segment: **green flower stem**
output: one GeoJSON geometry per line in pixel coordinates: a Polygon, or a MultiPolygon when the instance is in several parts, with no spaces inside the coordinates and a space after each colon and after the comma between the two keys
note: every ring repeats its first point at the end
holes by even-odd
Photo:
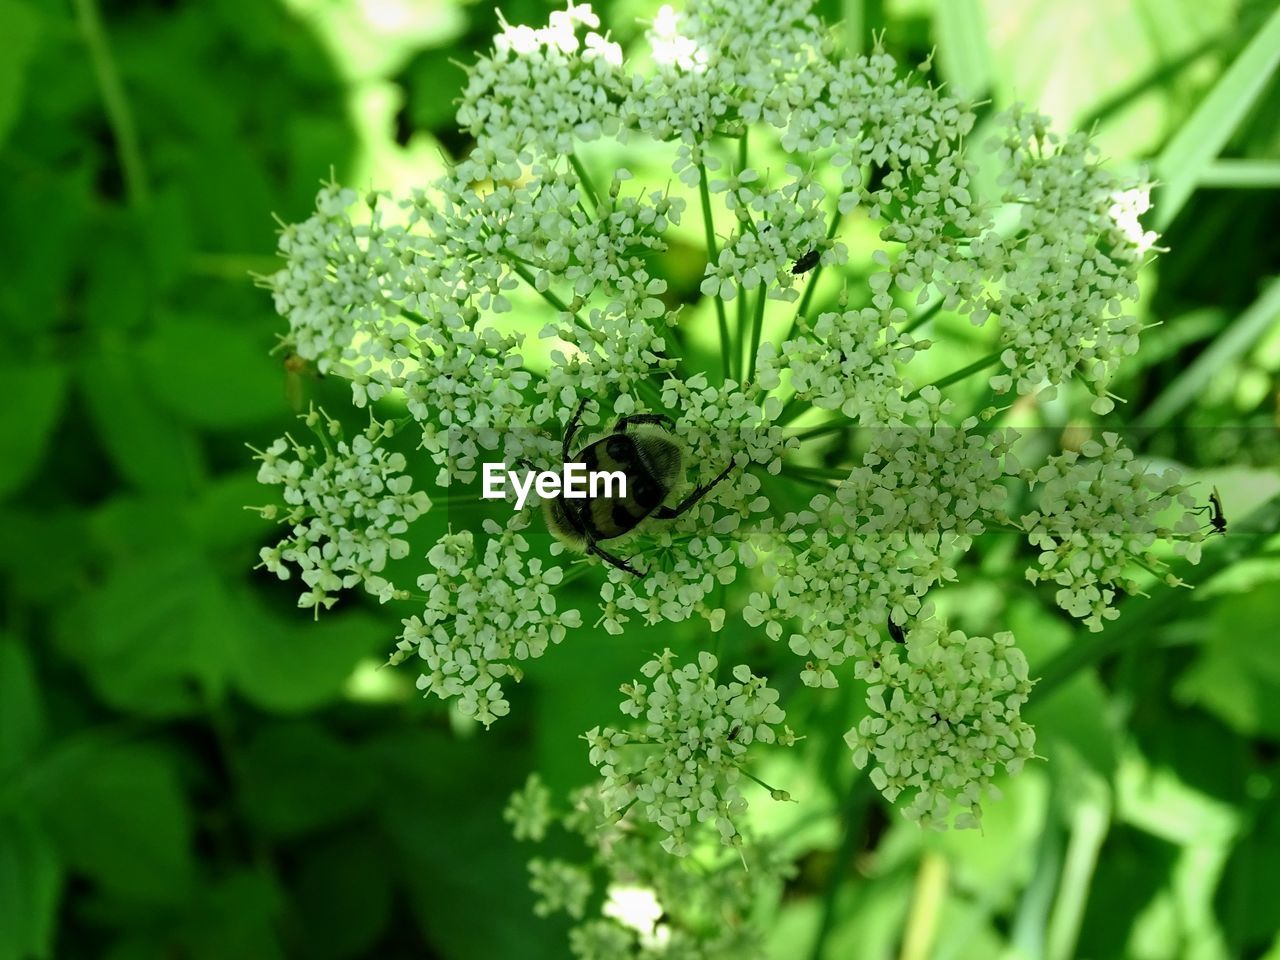
{"type": "Polygon", "coordinates": [[[1002,350],[988,355],[967,366],[914,391],[907,395],[904,399],[910,401],[920,396],[923,390],[930,386],[942,389],[997,364],[1000,360],[1002,350]]]}
{"type": "Polygon", "coordinates": [[[784,461],[781,468],[782,474],[788,476],[814,478],[840,481],[848,478],[852,468],[817,467],[795,464],[784,461]]]}
{"type": "MultiPolygon", "coordinates": [[[[1028,708],[1033,714],[1039,704],[1078,673],[1108,656],[1120,652],[1137,637],[1155,632],[1160,624],[1173,620],[1194,601],[1194,591],[1172,586],[1153,591],[1150,596],[1132,596],[1120,606],[1122,617],[1102,632],[1089,635],[1068,647],[1045,665],[1035,686],[1028,708]]],[[[1262,550],[1280,529],[1280,493],[1264,503],[1243,520],[1232,524],[1226,536],[1216,537],[1204,547],[1200,564],[1194,565],[1181,559],[1171,565],[1170,572],[1190,587],[1205,583],[1220,571],[1262,550]]]]}
{"type": "Polygon", "coordinates": [[[745,288],[740,285],[736,302],[736,336],[738,349],[734,351],[735,378],[741,382],[744,363],[742,348],[746,345],[748,337],[748,306],[745,288]]]}
{"type": "Polygon", "coordinates": [[[767,289],[765,284],[761,283],[758,288],[755,313],[752,325],[746,382],[754,381],[756,370],[757,356],[761,339],[765,307],[767,299],[767,289]]]}
{"type": "Polygon", "coordinates": [[[934,301],[912,319],[901,329],[900,333],[909,333],[913,332],[933,318],[942,308],[944,301],[943,297],[937,297],[934,301]]]}
{"type": "MultiPolygon", "coordinates": [[[[733,355],[736,370],[733,376],[740,382],[744,381],[743,373],[746,362],[742,352],[747,341],[748,309],[745,286],[739,285],[736,309],[736,348],[733,355]]],[[[746,169],[748,153],[748,130],[744,129],[738,143],[737,172],[739,174],[746,169]]],[[[744,211],[747,215],[747,223],[754,234],[755,230],[748,213],[744,211]]]]}
{"type": "Polygon", "coordinates": [[[796,438],[802,443],[819,437],[853,428],[854,424],[849,419],[840,419],[807,429],[797,434],[796,438]]]}
{"type": "MultiPolygon", "coordinates": [[[[700,196],[709,264],[718,262],[718,251],[714,229],[707,174],[704,162],[698,162],[700,196]]],[[[720,337],[720,349],[722,373],[726,377],[731,376],[731,353],[729,329],[723,300],[717,292],[714,298],[720,337]]]]}
{"type": "Polygon", "coordinates": [[[598,213],[600,208],[600,200],[599,195],[583,164],[574,152],[570,152],[567,157],[581,183],[591,203],[592,210],[598,213]]]}
{"type": "Polygon", "coordinates": [[[126,188],[131,204],[136,207],[145,207],[149,201],[149,185],[132,110],[124,90],[105,32],[96,0],[73,0],[73,6],[91,63],[115,144],[126,188]]]}

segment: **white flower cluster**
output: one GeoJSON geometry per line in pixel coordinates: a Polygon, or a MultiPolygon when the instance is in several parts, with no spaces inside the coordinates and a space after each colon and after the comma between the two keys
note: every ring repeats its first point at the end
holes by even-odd
{"type": "Polygon", "coordinates": [[[576,609],[558,613],[554,589],[564,578],[559,566],[546,566],[540,557],[527,557],[530,545],[520,532],[529,522],[526,514],[514,514],[505,528],[488,519],[483,527],[490,536],[481,555],[469,531],[443,535],[427,556],[432,570],[418,579],[418,588],[427,596],[423,614],[406,619],[392,662],[399,662],[416,651],[424,671],[418,678],[418,688],[443,700],[457,698],[457,711],[488,726],[511,709],[501,685],[508,677],[518,682],[523,676],[517,663],[542,656],[549,645],[562,641],[567,628],[581,626],[581,615],[576,609]]]}
{"type": "Polygon", "coordinates": [[[566,10],[552,12],[547,28],[503,25],[503,32],[496,36],[493,54],[472,66],[457,117],[458,123],[476,138],[476,149],[462,165],[461,173],[467,180],[516,179],[521,175],[520,164],[573,152],[575,141],[587,141],[618,132],[618,108],[627,90],[620,46],[594,31],[600,20],[589,5],[570,2],[566,10]],[[590,28],[581,39],[577,34],[581,27],[590,28]]]}
{"type": "Polygon", "coordinates": [[[1122,591],[1136,594],[1140,589],[1131,577],[1136,567],[1158,572],[1167,568],[1153,549],[1158,541],[1175,540],[1179,551],[1197,561],[1204,532],[1193,511],[1196,503],[1176,469],[1155,473],[1143,467],[1115,433],[1104,433],[1102,441],[1088,440],[1079,449],[1053,456],[1037,471],[1026,470],[1023,475],[1036,491],[1038,509],[1020,517],[1029,542],[1040,551],[1036,565],[1027,569],[1027,578],[1034,583],[1044,580],[1059,585],[1055,600],[1062,609],[1082,620],[1091,631],[1101,631],[1104,621],[1119,616],[1112,603],[1122,591]],[[1161,515],[1174,506],[1182,508],[1172,527],[1161,523],[1161,515]]]}
{"type": "Polygon", "coordinates": [[[812,175],[789,163],[785,170],[792,179],[778,186],[758,184],[759,172],[749,167],[726,181],[712,181],[710,191],[724,195],[724,204],[738,216],[739,228],[720,252],[716,260],[708,263],[700,290],[706,295],[732,300],[740,291],[764,290],[768,298],[793,301],[800,296],[793,286],[795,262],[808,255],[816,255],[823,264],[842,264],[848,259],[845,244],[828,240],[825,210],[826,192],[812,175]]]}
{"type": "Polygon", "coordinates": [[[648,37],[657,72],[650,78],[635,77],[625,113],[630,123],[655,139],[682,141],[675,169],[687,183],[696,183],[699,175],[693,165],[705,162],[710,169],[717,164],[705,147],[716,132],[741,132],[743,124],[765,123],[781,128],[803,97],[802,79],[809,68],[821,43],[822,25],[810,12],[811,0],[699,0],[679,15],[668,6],[661,7],[648,37]]]}
{"type": "Polygon", "coordinates": [[[870,430],[864,461],[828,495],[815,495],[807,510],[787,515],[774,533],[762,538],[759,550],[762,571],[773,589],[752,593],[743,615],[750,626],[761,626],[774,641],[786,638],[793,653],[807,659],[801,680],[808,686],[837,687],[836,669],[848,659],[855,660],[854,676],[865,679],[890,621],[901,626],[923,615],[928,592],[939,584],[957,579],[953,562],[1003,509],[1008,494],[1001,481],[1007,471],[1002,461],[1013,441],[1011,433],[979,431],[976,418],[951,427],[944,419],[949,409],[933,387],[907,406],[912,418],[897,428],[870,430]]]}
{"type": "MultiPolygon", "coordinates": [[[[841,213],[849,213],[864,197],[861,170],[865,164],[884,166],[911,179],[922,179],[936,164],[955,153],[974,125],[975,115],[962,102],[910,77],[899,76],[894,59],[878,47],[871,55],[852,58],[821,57],[811,64],[804,79],[805,93],[789,117],[781,140],[786,150],[803,155],[831,151],[831,163],[842,170],[843,192],[838,200],[841,213]]],[[[891,192],[901,181],[888,178],[883,186],[891,192]]]]}
{"type": "MultiPolygon", "coordinates": [[[[786,715],[777,704],[778,694],[744,664],[733,669],[730,683],[717,682],[717,658],[703,651],[696,662],[677,667],[675,655],[668,649],[640,670],[647,679],[624,685],[622,711],[638,721],[634,731],[595,727],[586,734],[592,764],[600,769],[606,808],[617,811],[638,803],[646,819],[664,831],[663,848],[678,856],[687,856],[696,840],[695,825],[713,821],[724,844],[736,845],[742,842],[735,821],[748,807],[739,787],[746,751],[753,742],[793,744],[795,735],[782,723],[786,715]]],[[[779,800],[787,797],[779,791],[772,791],[779,800]]]]}
{"type": "Polygon", "coordinates": [[[536,771],[529,775],[523,788],[512,794],[503,812],[504,819],[512,825],[513,836],[519,841],[530,840],[536,842],[543,840],[552,821],[551,800],[550,792],[536,771]]]}
{"type": "Polygon", "coordinates": [[[411,258],[416,241],[402,227],[383,224],[383,195],[372,193],[365,198],[371,220],[365,224],[354,223],[349,210],[359,201],[356,192],[330,183],[321,188],[316,201],[316,212],[304,222],[283,226],[277,246],[286,266],[262,281],[272,292],[277,311],[289,321],[290,331],[284,342],[301,358],[315,362],[320,373],[330,372],[337,364],[354,362],[368,354],[391,349],[408,333],[408,327],[398,319],[396,304],[410,280],[405,258],[411,258]]]}
{"type": "Polygon", "coordinates": [[[675,956],[703,960],[764,960],[760,932],[751,921],[760,897],[792,873],[791,863],[769,845],[746,839],[716,864],[703,859],[673,857],[660,845],[666,834],[651,824],[630,817],[614,820],[607,810],[598,785],[573,790],[568,810],[556,818],[566,831],[579,837],[590,852],[590,861],[580,864],[538,859],[530,862],[531,884],[546,909],[564,908],[575,918],[582,916],[571,909],[581,903],[592,875],[604,874],[604,900],[598,915],[584,919],[570,930],[570,953],[580,960],[658,960],[675,956]]]}
{"type": "MultiPolygon", "coordinates": [[[[603,545],[632,561],[643,577],[585,558],[600,587],[599,618],[608,632],[702,617],[718,632],[732,609],[803,659],[803,684],[869,683],[873,713],[849,739],[887,797],[914,790],[908,813],[930,824],[973,825],[996,767],[1017,768],[1033,744],[1017,712],[1028,689],[1025,665],[1006,633],[987,639],[942,631],[932,620],[931,591],[955,579],[974,536],[1008,526],[1006,482],[1028,481],[1040,505],[1019,522],[1041,554],[1028,576],[1057,584],[1059,604],[1098,630],[1133,566],[1159,571],[1158,540],[1197,560],[1202,533],[1179,478],[1142,471],[1112,436],[1027,470],[1010,453],[1016,437],[957,416],[936,385],[917,390],[905,368],[934,343],[911,334],[935,307],[999,326],[998,392],[1050,392],[1077,375],[1089,383],[1101,416],[1117,361],[1137,348],[1138,322],[1124,312],[1155,236],[1142,228],[1147,189],[1102,170],[1087,136],[1054,137],[1043,118],[1016,107],[992,150],[1001,196],[980,197],[969,102],[907,74],[879,46],[866,57],[842,57],[805,0],[691,0],[682,14],[664,6],[648,31],[650,55],[627,63],[589,6],[571,1],[540,28],[507,25],[469,74],[458,117],[476,148],[441,179],[398,203],[326,185],[312,217],[282,231],[283,268],[267,280],[296,354],[351,382],[355,406],[403,402],[440,487],[470,483],[483,459],[556,466],[566,421],[581,408],[580,450],[613,415],[667,414],[687,461],[666,505],[719,478],[712,492],[676,518],[651,518],[603,545]],[[642,134],[662,142],[685,189],[650,183],[632,191],[628,170],[592,176],[608,152],[576,148],[608,136],[623,144],[642,134]],[[880,234],[867,283],[811,310],[818,268],[840,268],[849,256],[839,231],[856,213],[880,234]],[[673,228],[688,230],[685,195],[697,192],[707,250],[674,271],[673,228]],[[681,322],[681,303],[700,294],[715,301],[719,355],[681,322]],[[511,314],[537,296],[547,307],[532,323],[511,314]],[[1186,510],[1164,525],[1157,514],[1176,503],[1186,510]]],[[[687,855],[705,831],[751,856],[740,831],[745,748],[756,740],[791,742],[775,692],[743,664],[722,684],[710,653],[679,667],[670,651],[647,664],[623,706],[635,729],[594,728],[587,736],[607,802],[589,828],[634,806],[633,838],[611,833],[611,887],[649,889],[673,917],[690,893],[651,864],[656,849],[687,855]]],[[[419,655],[419,688],[487,726],[510,710],[503,686],[583,620],[563,603],[564,570],[523,536],[527,515],[442,536],[428,554],[420,614],[404,619],[393,662],[419,655]]],[[[383,600],[408,596],[387,579],[386,564],[407,554],[406,528],[431,504],[404,476],[405,458],[382,447],[389,430],[376,422],[349,446],[322,433],[318,449],[280,440],[260,456],[262,482],[284,486],[289,537],[262,558],[281,577],[301,568],[304,606],[331,606],[334,592],[360,584],[383,600]]],[[[576,956],[750,956],[736,941],[748,924],[627,926],[609,912],[574,929],[576,956]]],[[[543,907],[582,916],[590,885],[575,866],[546,859],[531,869],[543,907]]],[[[546,789],[532,779],[506,812],[518,835],[541,839],[552,819],[546,789]]],[[[981,364],[937,380],[951,385],[981,364]]]]}
{"type": "Polygon", "coordinates": [[[431,508],[427,494],[413,490],[404,455],[376,445],[391,432],[391,425],[374,421],[349,444],[341,437],[340,424],[314,411],[304,419],[315,430],[320,446],[303,446],[288,435],[273,442],[266,451],[258,452],[258,483],[282,486],[283,514],[274,506],[259,508],[260,514],[289,526],[288,535],[274,546],[260,550],[261,564],[285,581],[296,567],[306,588],[298,600],[299,606],[315,610],[331,608],[339,591],[361,585],[382,602],[407,596],[384,576],[388,561],[406,557],[410,546],[401,536],[417,518],[431,508]]]}
{"type": "Polygon", "coordinates": [[[759,351],[759,384],[767,390],[781,385],[781,373],[791,371],[791,386],[797,398],[823,410],[837,410],[855,424],[872,427],[894,422],[905,415],[907,405],[903,396],[900,366],[910,361],[919,349],[929,347],[929,341],[919,341],[898,329],[906,322],[906,312],[898,307],[886,311],[871,307],[820,314],[811,326],[806,320],[799,325],[799,336],[785,341],[779,348],[766,341],[759,351]]]}
{"type": "Polygon", "coordinates": [[[912,798],[902,813],[934,829],[960,828],[980,826],[982,798],[999,796],[991,782],[1001,767],[1013,775],[1034,755],[1035,734],[1019,714],[1032,686],[1028,678],[1027,663],[1010,633],[997,633],[993,638],[969,637],[928,620],[906,634],[905,644],[886,644],[869,682],[867,701],[871,713],[845,735],[856,765],[862,768],[874,762],[869,779],[892,802],[905,792],[912,798]]]}
{"type": "Polygon", "coordinates": [[[592,887],[590,875],[586,869],[563,860],[535,858],[528,863],[530,874],[530,888],[537,898],[533,909],[535,914],[543,917],[562,911],[576,919],[582,918],[592,887]]]}
{"type": "Polygon", "coordinates": [[[1004,350],[1001,360],[1007,371],[991,381],[999,391],[1015,387],[1020,395],[1045,388],[1047,395],[1078,371],[1095,392],[1094,412],[1105,415],[1114,406],[1105,389],[1119,361],[1137,350],[1140,322],[1124,312],[1124,304],[1137,298],[1136,274],[1156,238],[1135,227],[1135,211],[1147,208],[1147,188],[1130,185],[1100,165],[1097,148],[1086,134],[1075,133],[1063,139],[1050,132],[1047,118],[1016,107],[1007,113],[1008,132],[994,147],[1005,172],[1001,176],[1006,201],[1020,205],[1019,229],[996,249],[983,253],[1001,287],[988,306],[1000,321],[1004,350]]]}

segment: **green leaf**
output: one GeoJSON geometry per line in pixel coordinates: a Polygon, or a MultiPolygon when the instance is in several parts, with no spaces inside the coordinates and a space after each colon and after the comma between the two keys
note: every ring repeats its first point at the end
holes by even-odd
{"type": "Polygon", "coordinates": [[[391,916],[392,876],[387,867],[393,854],[380,834],[362,823],[334,836],[325,836],[307,844],[299,862],[297,877],[293,886],[294,904],[308,948],[306,956],[322,960],[342,960],[370,956],[391,916]]]}
{"type": "Polygon", "coordinates": [[[1280,582],[1260,583],[1251,592],[1224,597],[1217,606],[1208,637],[1195,663],[1184,673],[1175,686],[1175,695],[1181,703],[1198,705],[1214,714],[1239,734],[1280,739],[1280,582]]]}
{"type": "Polygon", "coordinates": [[[278,713],[302,713],[336,700],[358,661],[372,655],[384,660],[397,630],[394,621],[375,617],[360,611],[326,613],[316,622],[306,610],[277,616],[256,608],[254,601],[246,600],[243,616],[251,626],[230,636],[231,680],[246,699],[257,706],[278,713]]]}
{"type": "MultiPolygon", "coordinates": [[[[281,945],[278,931],[282,905],[282,896],[276,881],[264,873],[253,871],[240,871],[200,889],[187,903],[188,912],[182,923],[183,950],[169,946],[165,955],[179,955],[196,960],[225,960],[238,957],[256,960],[283,960],[286,954],[281,945]]],[[[142,956],[155,957],[154,951],[142,956]]]]}
{"type": "Polygon", "coordinates": [[[99,884],[105,892],[150,904],[180,902],[186,895],[194,870],[191,849],[191,826],[187,805],[170,756],[157,748],[136,743],[115,743],[96,739],[68,742],[52,756],[33,789],[33,803],[64,863],[99,884]]]}
{"type": "Polygon", "coordinates": [[[1243,356],[1256,342],[1273,329],[1280,314],[1280,280],[1273,280],[1255,301],[1232,322],[1223,332],[1168,384],[1136,421],[1135,426],[1141,428],[1158,428],[1168,423],[1199,396],[1219,370],[1243,356]]]}
{"type": "Polygon", "coordinates": [[[99,352],[86,354],[79,371],[79,384],[88,402],[89,413],[97,429],[97,433],[119,473],[138,489],[161,492],[168,491],[185,492],[197,487],[203,473],[200,451],[194,436],[175,422],[141,386],[137,360],[121,348],[105,347],[99,352]]]}
{"type": "Polygon", "coordinates": [[[26,648],[20,640],[0,634],[0,781],[19,770],[43,738],[45,730],[45,721],[38,683],[26,648]]]}
{"type": "Polygon", "coordinates": [[[1280,9],[1277,9],[1216,83],[1213,88],[1166,146],[1155,163],[1155,173],[1164,185],[1155,204],[1157,229],[1162,230],[1172,222],[1195,190],[1205,172],[1224,147],[1242,119],[1265,88],[1280,59],[1280,9]]]}
{"type": "Polygon", "coordinates": [[[243,778],[243,803],[249,819],[267,833],[280,837],[294,837],[339,821],[357,811],[370,800],[375,782],[354,748],[337,739],[314,723],[295,722],[274,724],[261,731],[249,744],[242,755],[240,772],[243,778]]]}
{"type": "Polygon", "coordinates": [[[1212,162],[1205,168],[1198,185],[1207,188],[1256,189],[1271,190],[1280,188],[1280,161],[1270,160],[1235,159],[1220,159],[1212,162]]]}
{"type": "Polygon", "coordinates": [[[986,41],[987,33],[979,0],[947,0],[936,5],[934,23],[938,45],[937,55],[943,78],[954,84],[958,91],[970,99],[976,100],[985,94],[990,84],[992,60],[986,41]]]}
{"type": "Polygon", "coordinates": [[[62,629],[68,638],[67,649],[80,663],[94,689],[106,704],[141,716],[185,715],[202,711],[210,697],[219,697],[227,670],[227,645],[243,628],[237,608],[203,557],[187,546],[178,544],[115,564],[104,583],[90,591],[66,616],[62,629]]]}
{"type": "Polygon", "coordinates": [[[367,745],[361,754],[383,771],[385,782],[380,794],[383,827],[394,842],[412,908],[425,936],[443,959],[462,960],[519,956],[520,960],[559,960],[565,956],[564,931],[560,925],[533,917],[525,858],[533,854],[513,841],[500,815],[507,797],[523,780],[528,770],[525,760],[497,741],[487,742],[482,752],[474,743],[460,742],[434,732],[415,730],[394,733],[367,745]],[[501,922],[477,922],[474,904],[496,902],[500,904],[501,922]]]}
{"type": "Polygon", "coordinates": [[[272,341],[268,327],[254,328],[230,321],[190,317],[160,316],[154,333],[140,346],[140,370],[151,393],[180,420],[204,428],[229,428],[250,426],[286,413],[285,372],[278,358],[269,357],[272,341]]]}
{"type": "Polygon", "coordinates": [[[37,46],[40,24],[36,13],[30,6],[18,0],[0,0],[0,66],[0,146],[4,145],[13,126],[19,115],[24,99],[27,66],[37,46]]]}
{"type": "Polygon", "coordinates": [[[63,868],[47,837],[26,819],[12,816],[0,816],[0,960],[25,960],[32,957],[44,959],[52,957],[58,908],[63,886],[63,868]]]}
{"type": "Polygon", "coordinates": [[[1037,750],[1052,762],[1058,751],[1065,747],[1075,752],[1096,773],[1108,780],[1114,774],[1117,760],[1117,732],[1111,718],[1106,693],[1097,677],[1091,673],[1081,673],[1055,692],[1054,696],[1045,701],[1037,701],[1033,688],[1029,714],[1037,733],[1037,750]]]}
{"type": "Polygon", "coordinates": [[[1243,830],[1225,866],[1214,904],[1220,927],[1226,936],[1231,956],[1258,956],[1276,935],[1276,915],[1273,904],[1280,880],[1280,805],[1273,799],[1256,812],[1254,821],[1243,830]]]}
{"type": "Polygon", "coordinates": [[[0,381],[5,387],[4,403],[0,405],[0,488],[0,498],[12,493],[30,479],[42,459],[51,433],[62,407],[66,384],[66,368],[60,364],[27,361],[0,364],[0,381]]]}

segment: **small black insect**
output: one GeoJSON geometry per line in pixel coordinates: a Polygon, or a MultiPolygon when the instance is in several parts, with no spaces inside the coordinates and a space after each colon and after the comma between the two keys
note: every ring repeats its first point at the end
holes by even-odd
{"type": "Polygon", "coordinates": [[[734,465],[731,461],[712,481],[693,490],[673,508],[663,502],[679,482],[684,469],[684,451],[679,441],[667,430],[675,422],[666,414],[636,414],[619,418],[611,434],[586,446],[575,455],[571,451],[586,399],[581,401],[567,425],[562,442],[563,463],[584,463],[587,471],[621,471],[626,477],[625,496],[600,496],[570,499],[561,496],[544,501],[544,510],[549,531],[567,545],[594,554],[614,566],[637,576],[644,576],[635,566],[601,548],[598,543],[625,535],[650,516],[662,519],[676,518],[690,509],[730,472],[734,465]],[[627,429],[637,426],[642,429],[629,434],[627,429]]]}
{"type": "Polygon", "coordinates": [[[888,630],[891,637],[894,641],[901,644],[905,644],[906,640],[905,633],[902,626],[898,625],[891,617],[888,620],[888,630]]]}
{"type": "Polygon", "coordinates": [[[1225,535],[1227,528],[1227,523],[1219,493],[1215,486],[1210,495],[1209,504],[1193,512],[1201,513],[1208,511],[1210,515],[1208,521],[1214,533],[1225,535]]]}
{"type": "Polygon", "coordinates": [[[814,268],[819,263],[820,257],[820,252],[816,249],[811,249],[796,259],[791,269],[792,275],[798,275],[803,274],[814,268]]]}
{"type": "Polygon", "coordinates": [[[727,736],[727,742],[734,742],[737,738],[741,731],[741,726],[735,725],[729,732],[727,736]]]}

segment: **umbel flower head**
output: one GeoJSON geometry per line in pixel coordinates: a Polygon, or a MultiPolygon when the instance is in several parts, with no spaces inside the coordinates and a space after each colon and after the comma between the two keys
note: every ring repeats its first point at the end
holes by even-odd
{"type": "MultiPolygon", "coordinates": [[[[625,727],[597,726],[587,736],[607,819],[631,803],[662,849],[685,855],[709,839],[739,844],[749,758],[763,741],[791,742],[779,696],[758,671],[796,671],[807,688],[858,684],[873,712],[849,734],[853,758],[908,816],[934,826],[975,826],[999,771],[1016,771],[1035,743],[1019,712],[1031,688],[1026,663],[997,621],[986,638],[946,630],[934,616],[936,594],[971,574],[974,541],[996,532],[1023,531],[1034,551],[1029,578],[1054,584],[1046,599],[1096,630],[1167,545],[1196,560],[1202,535],[1182,480],[1141,465],[1114,435],[1025,464],[1014,455],[1020,434],[998,420],[1017,397],[1082,396],[1095,417],[1111,410],[1110,382],[1142,331],[1130,308],[1155,239],[1139,222],[1149,203],[1146,180],[1107,169],[1086,135],[1054,133],[1047,119],[1019,105],[997,117],[995,138],[975,144],[973,104],[898,64],[881,46],[856,57],[838,50],[806,0],[696,0],[658,12],[639,50],[622,50],[588,4],[571,3],[542,26],[503,25],[490,51],[470,67],[457,118],[475,146],[441,178],[400,197],[325,184],[312,217],[281,232],[282,269],[264,280],[288,326],[287,348],[350,384],[353,406],[384,409],[419,442],[420,468],[380,448],[388,429],[376,422],[355,441],[302,448],[286,438],[264,452],[262,480],[284,487],[289,535],[263,559],[277,573],[302,572],[304,607],[328,607],[336,591],[358,585],[404,609],[392,662],[416,662],[419,688],[488,726],[512,710],[507,694],[523,669],[593,621],[609,635],[687,622],[627,691],[625,727]],[[405,553],[404,529],[429,507],[465,497],[483,462],[557,464],[566,422],[581,411],[580,447],[632,414],[665,415],[686,456],[665,505],[720,480],[674,519],[653,514],[604,546],[639,563],[643,577],[534,537],[526,513],[465,522],[460,512],[424,554],[413,594],[385,580],[384,563],[405,553]],[[949,358],[933,317],[973,324],[989,356],[949,358]],[[988,398],[970,410],[949,389],[976,376],[988,398]],[[853,235],[879,238],[850,271],[853,235]],[[711,646],[734,660],[761,658],[722,675],[711,646]],[[1029,494],[1035,506],[1017,519],[1008,513],[1029,494]],[[925,367],[955,372],[926,383],[925,367]]],[[[534,871],[544,903],[575,912],[583,898],[577,876],[548,859],[534,871]]],[[[608,955],[612,940],[640,943],[602,918],[577,931],[579,956],[608,955]]],[[[529,837],[543,832],[536,791],[510,816],[529,837]]]]}

